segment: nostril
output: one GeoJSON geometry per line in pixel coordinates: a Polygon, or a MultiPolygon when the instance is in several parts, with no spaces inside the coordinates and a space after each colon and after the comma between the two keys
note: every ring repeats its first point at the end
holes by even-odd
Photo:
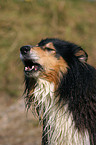
{"type": "Polygon", "coordinates": [[[29,46],[24,46],[20,48],[21,53],[23,54],[27,54],[30,50],[31,46],[27,45],[29,46]]]}
{"type": "Polygon", "coordinates": [[[28,48],[26,46],[24,49],[24,53],[27,53],[28,52],[28,48]]]}

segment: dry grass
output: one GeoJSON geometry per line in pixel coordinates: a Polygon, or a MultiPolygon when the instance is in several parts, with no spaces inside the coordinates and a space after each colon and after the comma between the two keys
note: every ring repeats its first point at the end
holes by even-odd
{"type": "Polygon", "coordinates": [[[16,98],[22,98],[22,93],[24,89],[23,80],[23,67],[19,57],[19,48],[24,45],[29,44],[34,45],[43,38],[50,37],[55,37],[67,40],[73,42],[80,45],[88,52],[89,56],[89,63],[96,66],[96,47],[95,43],[96,39],[96,13],[95,15],[96,9],[96,2],[91,2],[91,0],[61,0],[4,0],[0,0],[0,95],[1,93],[0,102],[0,123],[1,129],[0,127],[1,132],[0,137],[0,144],[5,145],[32,145],[36,145],[40,144],[41,136],[41,132],[39,127],[38,129],[38,122],[31,117],[27,123],[25,118],[24,120],[25,111],[23,115],[24,104],[20,106],[16,98]],[[14,101],[18,103],[13,104],[14,101]]]}
{"type": "Polygon", "coordinates": [[[96,36],[95,32],[96,28],[96,18],[95,20],[96,2],[80,1],[76,2],[75,0],[61,1],[63,0],[46,0],[48,1],[42,0],[9,0],[11,1],[5,0],[1,0],[0,3],[0,71],[0,89],[1,91],[5,91],[7,93],[11,96],[20,96],[23,89],[22,85],[23,81],[22,70],[23,68],[19,58],[19,48],[23,45],[30,44],[34,45],[35,44],[43,38],[48,37],[55,37],[63,39],[74,42],[84,47],[89,54],[89,62],[94,65],[96,65],[96,46],[95,44],[96,36]]]}

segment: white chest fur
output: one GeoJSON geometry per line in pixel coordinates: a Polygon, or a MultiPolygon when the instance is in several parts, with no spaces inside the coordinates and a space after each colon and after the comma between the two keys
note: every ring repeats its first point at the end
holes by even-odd
{"type": "Polygon", "coordinates": [[[75,122],[73,120],[72,114],[69,114],[68,107],[68,105],[67,104],[62,107],[62,109],[60,105],[58,107],[58,97],[60,96],[55,97],[54,94],[54,84],[48,82],[44,80],[40,79],[38,82],[38,86],[35,88],[34,92],[35,100],[33,101],[37,102],[37,106],[35,107],[39,107],[39,117],[43,114],[42,120],[43,119],[47,116],[48,116],[48,119],[45,127],[45,131],[47,127],[48,126],[50,125],[50,129],[46,132],[48,135],[48,141],[49,145],[90,145],[88,130],[83,133],[78,132],[78,131],[75,127],[75,122]]]}

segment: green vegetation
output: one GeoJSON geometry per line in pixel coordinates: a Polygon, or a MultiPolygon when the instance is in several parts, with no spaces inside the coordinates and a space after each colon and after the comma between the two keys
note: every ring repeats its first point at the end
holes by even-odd
{"type": "Polygon", "coordinates": [[[85,0],[86,1],[78,0],[79,1],[73,0],[9,0],[0,0],[0,92],[4,92],[10,96],[14,96],[19,97],[21,96],[24,88],[23,83],[23,67],[19,57],[19,48],[24,45],[30,44],[34,45],[35,44],[43,38],[50,37],[55,37],[73,42],[80,45],[88,52],[89,56],[89,63],[94,64],[92,65],[96,66],[96,47],[95,43],[96,39],[96,3],[85,0]]]}

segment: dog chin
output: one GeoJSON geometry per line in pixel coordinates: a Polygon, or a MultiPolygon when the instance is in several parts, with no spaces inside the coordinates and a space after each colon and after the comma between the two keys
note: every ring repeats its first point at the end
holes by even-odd
{"type": "Polygon", "coordinates": [[[33,78],[38,78],[40,75],[40,71],[39,70],[37,71],[32,71],[34,70],[30,71],[25,71],[25,70],[24,68],[24,73],[26,77],[33,78]]]}

